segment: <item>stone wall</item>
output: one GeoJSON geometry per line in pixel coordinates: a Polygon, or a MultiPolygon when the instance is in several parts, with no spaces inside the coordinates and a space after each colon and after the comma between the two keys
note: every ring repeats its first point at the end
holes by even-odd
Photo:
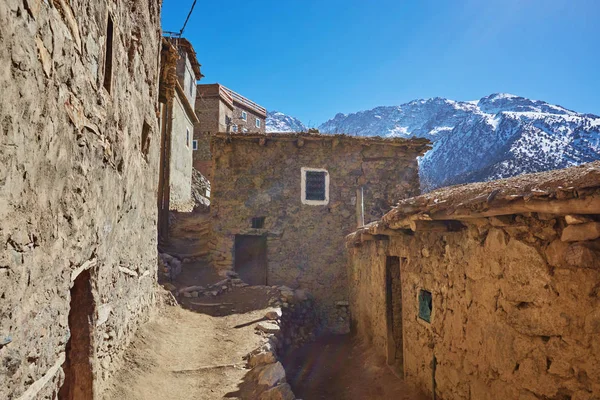
{"type": "Polygon", "coordinates": [[[74,332],[69,330],[70,288],[84,270],[88,269],[95,308],[91,318],[92,367],[95,378],[95,392],[100,392],[109,374],[119,367],[121,353],[153,305],[156,271],[156,191],[157,187],[159,132],[156,115],[159,47],[160,43],[160,1],[140,2],[80,2],[28,0],[5,0],[0,3],[0,57],[3,67],[0,71],[0,183],[0,244],[0,339],[0,398],[54,398],[64,379],[62,368],[66,344],[74,332]],[[112,76],[105,76],[107,47],[107,15],[113,20],[112,76]],[[149,146],[142,146],[142,132],[148,132],[149,146]]]}
{"type": "Polygon", "coordinates": [[[194,140],[197,140],[197,149],[193,153],[193,166],[211,181],[212,176],[212,157],[210,149],[210,138],[211,134],[227,131],[226,117],[234,118],[232,108],[217,96],[212,96],[211,88],[204,85],[199,85],[200,90],[195,102],[195,109],[199,122],[195,125],[194,134],[194,140]]]}
{"type": "Polygon", "coordinates": [[[171,141],[170,164],[170,201],[169,206],[171,210],[188,211],[192,209],[194,204],[192,197],[191,187],[192,181],[192,160],[193,154],[192,143],[194,132],[194,124],[187,112],[182,102],[187,100],[181,97],[180,91],[178,91],[173,99],[173,110],[171,141]]]}
{"type": "Polygon", "coordinates": [[[435,380],[439,399],[600,399],[600,256],[598,240],[584,241],[586,235],[573,235],[573,231],[589,229],[583,225],[567,225],[564,218],[533,214],[526,216],[508,216],[474,220],[459,232],[418,232],[389,237],[389,241],[376,239],[350,249],[351,259],[349,266],[352,320],[356,333],[382,355],[387,355],[386,288],[385,266],[386,256],[400,256],[400,273],[402,281],[402,318],[404,377],[432,393],[432,359],[436,358],[435,380]],[[431,292],[433,304],[430,324],[419,318],[419,293],[422,289],[431,292]]]}
{"type": "Polygon", "coordinates": [[[343,238],[357,227],[356,204],[357,188],[365,186],[365,208],[368,218],[379,218],[397,199],[415,195],[419,190],[416,151],[388,145],[366,145],[354,138],[309,140],[299,143],[295,140],[279,139],[246,139],[234,136],[230,142],[218,135],[211,140],[215,175],[211,184],[211,219],[214,235],[211,242],[214,249],[212,262],[220,271],[234,268],[235,235],[252,235],[265,236],[267,243],[267,259],[266,272],[268,285],[285,285],[295,289],[306,289],[314,295],[321,315],[327,319],[326,324],[333,331],[341,332],[347,330],[346,309],[336,304],[347,300],[346,255],[343,238]],[[325,168],[330,174],[330,200],[327,205],[315,206],[301,204],[301,167],[325,168]],[[265,217],[263,229],[251,229],[252,217],[265,217]]]}

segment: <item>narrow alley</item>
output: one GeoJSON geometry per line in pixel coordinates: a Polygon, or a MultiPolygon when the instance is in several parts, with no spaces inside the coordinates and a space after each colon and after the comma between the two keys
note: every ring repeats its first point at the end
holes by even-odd
{"type": "MultiPolygon", "coordinates": [[[[253,400],[260,391],[247,377],[250,371],[247,356],[265,343],[265,337],[256,328],[268,312],[278,308],[273,306],[279,300],[277,287],[248,286],[233,278],[225,282],[199,262],[191,262],[183,264],[181,273],[170,287],[179,300],[162,290],[163,302],[151,320],[140,328],[124,357],[124,363],[102,397],[107,400],[210,399],[231,398],[253,400]],[[186,297],[181,290],[191,287],[209,287],[216,282],[228,288],[216,296],[186,297]]],[[[307,400],[329,399],[334,400],[377,399],[420,400],[418,392],[404,383],[380,360],[348,335],[335,335],[321,338],[314,342],[282,354],[280,358],[287,373],[287,380],[297,397],[307,400]]]]}

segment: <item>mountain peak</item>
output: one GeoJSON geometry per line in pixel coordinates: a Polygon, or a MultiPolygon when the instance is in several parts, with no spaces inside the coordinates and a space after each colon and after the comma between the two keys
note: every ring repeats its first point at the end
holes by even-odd
{"type": "Polygon", "coordinates": [[[270,111],[267,113],[266,128],[266,132],[306,132],[307,128],[299,119],[287,115],[282,112],[278,111],[270,111]]]}
{"type": "MultiPolygon", "coordinates": [[[[322,133],[346,133],[360,136],[409,137],[426,137],[436,144],[420,161],[420,173],[422,189],[427,190],[447,185],[508,177],[523,173],[566,167],[600,159],[600,117],[589,114],[582,114],[543,101],[533,100],[507,93],[494,93],[474,101],[457,101],[439,97],[419,99],[397,106],[383,106],[348,114],[339,113],[318,127],[322,133]]],[[[277,124],[275,131],[307,130],[304,125],[300,128],[294,127],[292,121],[302,124],[296,119],[272,111],[267,122],[268,129],[277,124]]]]}

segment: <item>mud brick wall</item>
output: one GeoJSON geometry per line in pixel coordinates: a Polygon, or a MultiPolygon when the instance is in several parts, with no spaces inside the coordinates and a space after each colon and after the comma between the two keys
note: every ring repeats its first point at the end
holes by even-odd
{"type": "Polygon", "coordinates": [[[69,331],[70,291],[74,280],[87,268],[89,272],[95,308],[91,317],[92,365],[98,394],[108,375],[118,367],[121,353],[139,324],[146,318],[153,301],[156,272],[156,200],[159,134],[156,114],[160,31],[160,1],[144,2],[5,0],[0,3],[0,94],[0,247],[0,338],[11,343],[0,347],[0,398],[54,398],[64,379],[62,368],[69,331]],[[111,90],[104,88],[108,13],[114,22],[111,90]],[[142,152],[142,131],[147,131],[150,138],[149,147],[142,152]]]}
{"type": "Polygon", "coordinates": [[[419,190],[416,152],[386,145],[365,145],[351,138],[340,140],[306,140],[300,147],[295,140],[269,139],[262,146],[257,139],[234,138],[230,141],[219,135],[212,138],[212,151],[214,159],[214,174],[211,190],[212,262],[220,270],[234,269],[235,236],[239,234],[262,235],[267,237],[267,276],[269,285],[285,285],[294,289],[305,289],[314,295],[321,316],[331,331],[340,332],[347,331],[347,319],[335,303],[348,301],[348,289],[344,237],[356,229],[356,192],[358,187],[365,186],[365,206],[366,220],[377,218],[397,200],[417,194],[419,190]],[[316,206],[301,204],[301,167],[324,168],[330,173],[329,204],[316,206]],[[252,217],[265,217],[264,228],[251,229],[252,217]]]}
{"type": "Polygon", "coordinates": [[[432,389],[432,361],[434,354],[437,360],[435,377],[438,397],[445,399],[556,399],[588,400],[600,398],[600,258],[599,240],[585,241],[565,237],[566,222],[564,217],[533,216],[494,217],[475,221],[459,232],[416,232],[412,235],[389,236],[389,241],[371,241],[350,249],[349,275],[352,322],[358,335],[371,343],[376,351],[383,356],[387,355],[385,277],[385,256],[399,256],[402,285],[404,375],[430,394],[432,389]],[[418,317],[418,296],[421,289],[432,292],[433,304],[430,324],[418,317]]]}
{"type": "Polygon", "coordinates": [[[212,177],[212,157],[210,149],[210,138],[211,134],[227,131],[226,117],[233,118],[233,110],[215,94],[210,91],[215,89],[200,85],[200,90],[195,101],[195,109],[199,122],[195,124],[194,134],[194,138],[198,143],[198,149],[193,152],[193,167],[204,175],[210,181],[212,177]]]}

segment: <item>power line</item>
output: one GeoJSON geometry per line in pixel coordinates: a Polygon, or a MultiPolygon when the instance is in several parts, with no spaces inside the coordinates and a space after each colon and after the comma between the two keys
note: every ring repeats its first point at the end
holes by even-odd
{"type": "Polygon", "coordinates": [[[184,23],[179,33],[179,36],[183,36],[182,35],[187,24],[196,4],[197,0],[194,0],[190,10],[184,23]]]}

